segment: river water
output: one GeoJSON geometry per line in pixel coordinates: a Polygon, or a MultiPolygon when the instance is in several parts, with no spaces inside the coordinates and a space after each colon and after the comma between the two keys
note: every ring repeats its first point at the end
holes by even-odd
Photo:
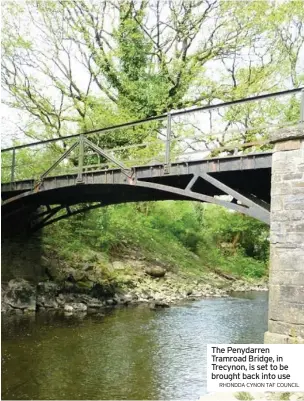
{"type": "Polygon", "coordinates": [[[2,316],[2,399],[133,399],[197,399],[206,392],[206,343],[263,343],[263,335],[267,328],[267,293],[260,292],[237,295],[227,298],[208,299],[180,304],[167,309],[153,311],[146,307],[131,307],[108,310],[105,315],[66,316],[56,313],[40,313],[35,316],[2,316]]]}

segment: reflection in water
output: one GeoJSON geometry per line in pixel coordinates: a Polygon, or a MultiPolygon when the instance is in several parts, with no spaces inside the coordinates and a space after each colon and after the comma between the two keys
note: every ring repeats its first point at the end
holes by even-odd
{"type": "Polygon", "coordinates": [[[267,293],[259,293],[249,298],[234,298],[212,299],[190,302],[160,311],[152,311],[145,307],[127,308],[108,311],[106,316],[64,316],[57,313],[38,314],[34,316],[2,316],[2,399],[166,399],[197,398],[206,392],[206,343],[262,343],[267,321],[267,293]]]}

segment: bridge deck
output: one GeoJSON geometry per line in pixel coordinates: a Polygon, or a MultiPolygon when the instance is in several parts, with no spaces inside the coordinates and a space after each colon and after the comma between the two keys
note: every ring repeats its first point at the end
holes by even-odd
{"type": "Polygon", "coordinates": [[[26,215],[31,219],[30,215],[41,206],[50,207],[56,205],[67,208],[70,216],[69,206],[80,204],[98,202],[104,206],[116,203],[162,200],[195,200],[219,204],[261,219],[268,222],[268,212],[265,212],[265,204],[270,203],[271,165],[272,154],[268,152],[236,156],[222,157],[209,159],[175,163],[168,168],[163,164],[136,166],[132,169],[133,173],[131,178],[119,169],[84,172],[81,184],[77,180],[77,174],[67,174],[54,177],[46,177],[38,187],[34,179],[2,184],[2,215],[7,225],[14,225],[26,215]],[[245,201],[252,199],[256,203],[257,211],[252,211],[250,205],[241,209],[238,205],[221,201],[217,201],[214,197],[218,195],[228,195],[225,186],[236,193],[233,197],[240,200],[237,195],[246,197],[245,201]],[[208,177],[215,178],[219,185],[213,185],[208,177]],[[14,223],[9,223],[12,217],[14,223]],[[263,206],[258,206],[261,201],[263,206]]]}
{"type": "MultiPolygon", "coordinates": [[[[181,188],[186,185],[188,176],[195,174],[199,175],[203,172],[223,177],[223,181],[227,181],[227,185],[232,184],[238,184],[242,187],[247,186],[249,177],[256,178],[249,183],[256,191],[265,179],[269,180],[269,170],[271,167],[272,152],[264,152],[239,156],[231,156],[184,162],[173,163],[168,172],[163,164],[159,164],[140,166],[136,166],[132,168],[136,180],[142,181],[158,182],[163,184],[181,188]]],[[[122,184],[127,183],[127,176],[119,169],[108,169],[83,173],[84,184],[122,184]]],[[[35,185],[35,179],[18,181],[13,183],[4,183],[1,185],[2,195],[2,199],[6,200],[14,196],[23,192],[32,191],[35,185]]],[[[48,190],[65,187],[69,187],[77,184],[77,173],[45,178],[43,184],[43,190],[48,190]]],[[[270,189],[270,181],[268,186],[270,189]]]]}

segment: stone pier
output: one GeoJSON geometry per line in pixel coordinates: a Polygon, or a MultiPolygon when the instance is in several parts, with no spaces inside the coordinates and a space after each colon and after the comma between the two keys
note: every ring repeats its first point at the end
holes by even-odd
{"type": "Polygon", "coordinates": [[[303,125],[278,131],[272,137],[272,141],[275,145],[272,162],[271,203],[270,248],[270,273],[268,330],[265,334],[265,343],[304,343],[304,129],[303,125]]]}

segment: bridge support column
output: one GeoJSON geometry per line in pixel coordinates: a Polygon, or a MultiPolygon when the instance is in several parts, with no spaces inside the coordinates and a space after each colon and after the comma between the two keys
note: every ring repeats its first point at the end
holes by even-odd
{"type": "Polygon", "coordinates": [[[270,272],[268,329],[264,338],[265,343],[304,343],[304,125],[277,131],[271,139],[275,146],[272,162],[271,203],[270,248],[270,272]]]}

